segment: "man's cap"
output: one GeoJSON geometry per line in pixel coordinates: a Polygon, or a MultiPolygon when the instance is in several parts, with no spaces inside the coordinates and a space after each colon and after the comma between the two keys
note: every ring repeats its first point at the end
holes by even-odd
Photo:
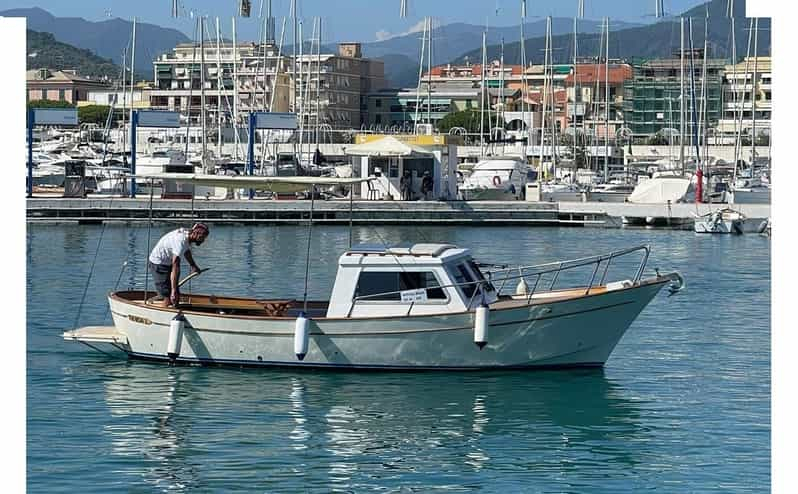
{"type": "Polygon", "coordinates": [[[209,233],[209,229],[207,225],[204,223],[199,222],[201,223],[196,223],[192,226],[192,230],[201,230],[205,232],[206,234],[209,233]]]}

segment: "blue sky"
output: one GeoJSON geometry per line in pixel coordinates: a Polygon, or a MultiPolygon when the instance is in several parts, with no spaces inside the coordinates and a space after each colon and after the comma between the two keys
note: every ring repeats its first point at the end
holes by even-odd
{"type": "MultiPolygon", "coordinates": [[[[519,22],[521,0],[408,0],[408,18],[399,17],[400,0],[297,0],[299,15],[307,19],[306,28],[308,37],[313,16],[323,16],[325,26],[324,41],[354,40],[366,42],[416,30],[423,17],[431,14],[440,23],[464,22],[474,24],[513,25],[519,22]]],[[[175,19],[171,17],[171,0],[136,0],[132,1],[110,0],[37,0],[33,1],[1,0],[8,8],[23,7],[40,7],[59,17],[81,17],[95,21],[106,19],[109,15],[129,19],[136,16],[141,20],[167,27],[176,28],[191,36],[193,22],[187,17],[175,19]]],[[[632,22],[651,22],[656,0],[585,0],[585,17],[597,19],[605,16],[632,22]]],[[[222,31],[229,37],[231,17],[236,10],[237,0],[178,0],[182,11],[221,17],[222,31]]],[[[578,0],[527,0],[528,21],[533,21],[535,17],[555,16],[572,17],[577,10],[578,0]]],[[[239,20],[239,39],[256,39],[258,31],[257,22],[254,18],[239,20]]],[[[703,2],[696,0],[664,0],[666,12],[679,13],[703,2]]],[[[277,16],[287,15],[291,0],[271,0],[277,16]]],[[[252,0],[253,14],[257,15],[262,0],[252,0]]]]}

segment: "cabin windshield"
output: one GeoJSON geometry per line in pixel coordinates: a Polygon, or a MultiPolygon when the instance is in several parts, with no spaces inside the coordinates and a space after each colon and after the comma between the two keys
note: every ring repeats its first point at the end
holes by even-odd
{"type": "Polygon", "coordinates": [[[487,291],[495,291],[494,286],[489,282],[485,280],[484,276],[479,268],[475,262],[471,259],[467,262],[472,271],[479,281],[484,281],[485,283],[483,285],[487,291]]]}
{"type": "Polygon", "coordinates": [[[365,271],[360,274],[354,295],[366,301],[402,301],[401,292],[411,290],[426,290],[426,298],[430,300],[446,300],[446,295],[433,271],[416,272],[380,271],[365,271]]]}
{"type": "Polygon", "coordinates": [[[467,268],[464,262],[450,268],[450,272],[456,283],[467,299],[470,299],[473,295],[478,285],[472,282],[476,281],[470,272],[467,268]]]}

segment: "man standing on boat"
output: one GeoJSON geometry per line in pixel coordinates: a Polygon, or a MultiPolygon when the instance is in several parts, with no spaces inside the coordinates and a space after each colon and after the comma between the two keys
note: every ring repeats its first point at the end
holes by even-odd
{"type": "Polygon", "coordinates": [[[158,295],[157,300],[166,299],[169,305],[175,306],[179,301],[179,282],[181,257],[185,257],[192,269],[192,273],[201,271],[194,261],[190,248],[190,244],[201,245],[209,234],[208,226],[203,223],[195,223],[191,229],[181,228],[170,232],[163,236],[155,246],[149,257],[149,268],[153,275],[154,282],[158,295]]]}

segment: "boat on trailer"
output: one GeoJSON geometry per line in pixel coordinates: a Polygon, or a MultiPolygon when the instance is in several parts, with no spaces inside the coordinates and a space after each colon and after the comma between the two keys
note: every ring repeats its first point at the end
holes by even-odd
{"type": "Polygon", "coordinates": [[[683,278],[676,272],[643,277],[650,251],[646,245],[590,257],[533,266],[478,265],[468,249],[449,244],[428,243],[396,246],[352,246],[340,256],[335,280],[329,300],[315,302],[304,297],[280,299],[240,298],[213,294],[183,293],[176,308],[155,303],[153,290],[114,291],[107,297],[115,326],[82,328],[63,333],[64,340],[113,345],[131,358],[183,364],[394,370],[462,370],[591,366],[602,366],[633,321],[664,286],[674,292],[683,288],[683,278]],[[628,278],[608,282],[609,266],[626,256],[640,256],[640,262],[628,278]],[[577,282],[582,273],[591,275],[577,282]]]}

